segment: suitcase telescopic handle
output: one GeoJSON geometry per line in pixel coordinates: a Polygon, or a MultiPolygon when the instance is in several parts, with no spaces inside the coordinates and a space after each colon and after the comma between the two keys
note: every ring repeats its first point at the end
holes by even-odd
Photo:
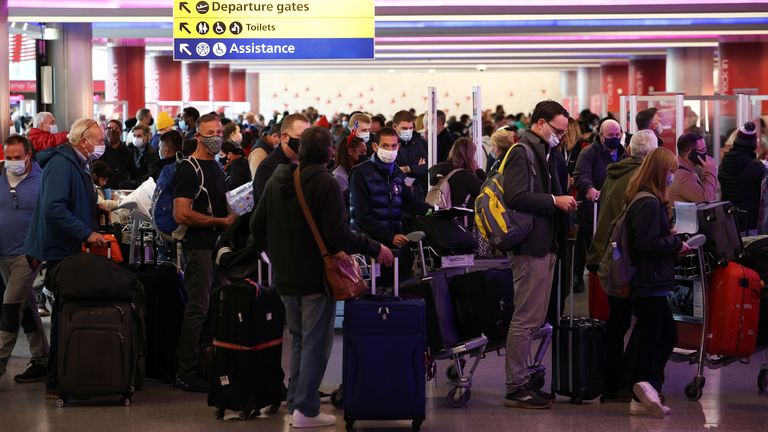
{"type": "MultiPolygon", "coordinates": [[[[111,260],[112,259],[111,246],[111,241],[107,241],[106,243],[107,253],[107,258],[111,260]]],[[[86,241],[86,253],[91,254],[90,247],[86,241]]]]}
{"type": "MultiPolygon", "coordinates": [[[[391,249],[394,256],[394,295],[399,298],[399,258],[397,249],[391,249]]],[[[374,295],[376,294],[376,276],[375,272],[376,260],[375,258],[371,257],[370,265],[371,287],[371,294],[374,295]]]]}

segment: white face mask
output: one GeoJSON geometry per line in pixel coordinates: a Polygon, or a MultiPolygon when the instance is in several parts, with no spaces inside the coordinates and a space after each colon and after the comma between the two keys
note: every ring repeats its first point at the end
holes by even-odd
{"type": "Polygon", "coordinates": [[[667,186],[671,186],[674,180],[674,174],[672,173],[671,172],[667,178],[667,186]]]}
{"type": "Polygon", "coordinates": [[[136,146],[140,150],[144,148],[146,143],[145,143],[143,138],[136,137],[133,142],[134,146],[136,146]]]}
{"type": "Polygon", "coordinates": [[[368,143],[370,139],[370,132],[360,132],[357,134],[357,138],[358,137],[364,141],[366,143],[368,143]]]}
{"type": "Polygon", "coordinates": [[[99,144],[94,146],[94,151],[88,155],[91,161],[94,161],[98,159],[104,154],[105,150],[105,145],[103,144],[99,144]]]}
{"type": "Polygon", "coordinates": [[[397,154],[397,150],[387,150],[379,147],[377,151],[377,155],[379,159],[383,162],[388,164],[392,163],[396,160],[397,154]]]}
{"type": "Polygon", "coordinates": [[[555,147],[560,143],[560,139],[557,137],[552,128],[552,127],[547,124],[548,128],[550,128],[551,134],[548,139],[548,141],[550,148],[554,148],[555,147]]]}
{"type": "Polygon", "coordinates": [[[412,139],[413,135],[413,131],[414,130],[410,129],[408,130],[404,130],[399,133],[399,138],[404,142],[408,142],[412,139]]]}
{"type": "Polygon", "coordinates": [[[15,176],[19,176],[23,175],[26,169],[26,161],[24,160],[17,161],[13,160],[6,160],[4,163],[5,169],[13,175],[15,176]]]}
{"type": "Polygon", "coordinates": [[[58,128],[56,124],[53,124],[49,126],[49,132],[53,134],[58,133],[58,128]]]}

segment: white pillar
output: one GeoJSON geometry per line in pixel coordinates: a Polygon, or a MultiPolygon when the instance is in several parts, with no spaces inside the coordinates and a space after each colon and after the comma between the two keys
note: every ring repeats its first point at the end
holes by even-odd
{"type": "Polygon", "coordinates": [[[591,96],[600,94],[600,68],[580,67],[577,72],[577,92],[579,108],[579,111],[590,108],[591,96]]]}
{"type": "Polygon", "coordinates": [[[52,106],[52,112],[62,130],[68,130],[74,121],[80,118],[93,118],[93,83],[92,60],[92,27],[90,23],[62,23],[49,26],[59,30],[59,39],[50,41],[49,48],[49,64],[54,65],[54,102],[52,106]]]}
{"type": "Polygon", "coordinates": [[[712,95],[714,88],[713,82],[714,68],[714,48],[669,48],[667,52],[666,71],[666,92],[683,93],[689,95],[712,95]]]}

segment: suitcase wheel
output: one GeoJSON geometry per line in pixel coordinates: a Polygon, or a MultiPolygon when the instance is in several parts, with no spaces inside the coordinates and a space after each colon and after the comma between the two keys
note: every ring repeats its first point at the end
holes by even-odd
{"type": "Polygon", "coordinates": [[[129,396],[127,396],[122,399],[122,403],[125,407],[129,407],[130,406],[132,402],[132,398],[129,396]]]}
{"type": "Polygon", "coordinates": [[[412,422],[412,429],[414,432],[418,432],[423,422],[423,419],[414,419],[412,422]]]}
{"type": "MultiPolygon", "coordinates": [[[[460,387],[456,386],[450,390],[447,396],[447,401],[450,407],[455,408],[461,408],[470,400],[471,396],[471,392],[469,388],[460,387]]],[[[418,430],[416,427],[414,430],[418,430]]]]}
{"type": "Polygon", "coordinates": [[[758,376],[758,380],[757,384],[758,388],[761,392],[766,391],[767,385],[768,374],[768,370],[762,368],[758,376]]]}
{"type": "Polygon", "coordinates": [[[56,406],[56,407],[60,408],[64,407],[67,402],[67,400],[66,396],[62,395],[60,395],[60,398],[56,400],[55,404],[56,406]]]}
{"type": "Polygon", "coordinates": [[[337,389],[332,392],[330,398],[332,405],[336,408],[342,408],[343,406],[343,384],[342,383],[337,389]]]}
{"type": "Polygon", "coordinates": [[[694,377],[692,381],[685,387],[685,394],[688,399],[692,401],[698,401],[701,397],[703,393],[703,388],[705,384],[705,377],[694,377]]]}
{"type": "Polygon", "coordinates": [[[216,411],[215,409],[214,415],[217,420],[221,420],[224,418],[225,410],[223,409],[217,409],[216,411]]]}

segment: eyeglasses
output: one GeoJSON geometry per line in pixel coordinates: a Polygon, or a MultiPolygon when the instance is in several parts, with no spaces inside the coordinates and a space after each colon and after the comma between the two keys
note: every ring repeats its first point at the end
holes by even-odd
{"type": "Polygon", "coordinates": [[[566,133],[566,131],[555,127],[549,122],[547,122],[547,124],[558,138],[562,138],[566,133]]]}
{"type": "Polygon", "coordinates": [[[15,208],[19,208],[19,201],[17,193],[15,188],[10,188],[10,194],[14,207],[15,208]]]}

